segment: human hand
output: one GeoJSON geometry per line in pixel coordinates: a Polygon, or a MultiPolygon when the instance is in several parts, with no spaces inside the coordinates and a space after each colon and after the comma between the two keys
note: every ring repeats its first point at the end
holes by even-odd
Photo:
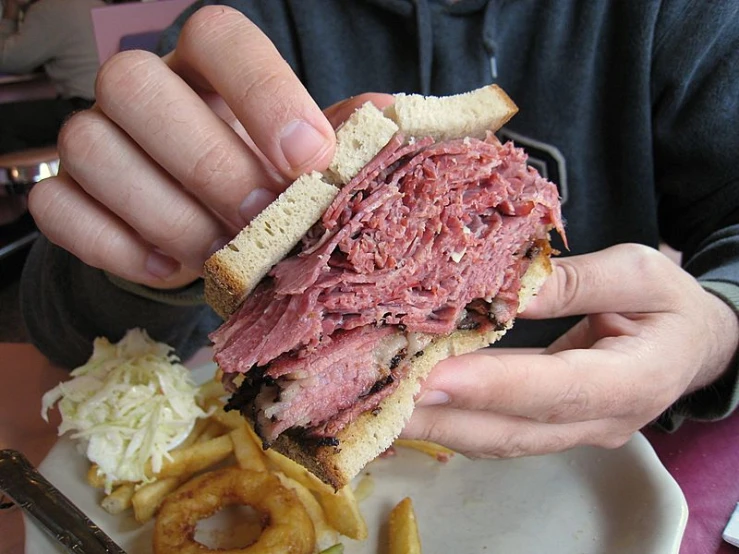
{"type": "Polygon", "coordinates": [[[333,128],[365,100],[387,105],[388,95],[363,95],[331,107],[323,114],[266,36],[240,13],[224,6],[208,6],[195,13],[183,28],[176,50],[164,59],[142,51],[122,52],[101,67],[96,86],[97,106],[72,117],[60,132],[59,146],[62,169],[58,177],[41,182],[30,192],[30,210],[42,232],[53,242],[69,251],[86,263],[132,281],[161,289],[185,286],[199,276],[206,258],[231,238],[296,177],[307,170],[326,168],[336,146],[333,128]]]}
{"type": "Polygon", "coordinates": [[[659,252],[640,245],[621,245],[591,254],[553,260],[554,272],[522,317],[539,319],[582,314],[589,314],[541,354],[499,355],[493,348],[440,362],[427,379],[413,415],[402,435],[435,441],[472,457],[511,457],[560,451],[583,444],[612,448],[623,445],[633,433],[656,418],[682,395],[709,385],[727,369],[738,347],[739,325],[736,315],[726,303],[703,289],[696,280],[659,252]]]}

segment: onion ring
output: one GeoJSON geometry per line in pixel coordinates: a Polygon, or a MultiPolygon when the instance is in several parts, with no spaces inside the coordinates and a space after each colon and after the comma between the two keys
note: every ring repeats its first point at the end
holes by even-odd
{"type": "Polygon", "coordinates": [[[191,480],[169,496],[163,503],[156,520],[153,544],[155,554],[206,554],[211,552],[221,554],[311,554],[315,547],[315,534],[312,522],[303,505],[294,493],[282,485],[273,474],[230,467],[206,473],[191,480]],[[256,542],[244,548],[211,550],[194,539],[197,522],[211,516],[223,507],[234,504],[249,505],[260,513],[267,524],[256,542]]]}

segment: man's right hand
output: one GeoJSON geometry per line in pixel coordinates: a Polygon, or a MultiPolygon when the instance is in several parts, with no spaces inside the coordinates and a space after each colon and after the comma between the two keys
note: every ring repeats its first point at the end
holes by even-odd
{"type": "Polygon", "coordinates": [[[208,6],[195,13],[183,28],[176,50],[163,59],[142,51],[121,52],[104,64],[99,73],[96,88],[97,105],[74,116],[65,125],[58,138],[62,169],[57,177],[40,182],[30,193],[29,207],[41,231],[54,243],[66,249],[86,263],[129,280],[160,289],[185,286],[199,276],[205,259],[232,237],[296,177],[307,170],[325,170],[334,152],[335,138],[332,126],[366,99],[388,104],[387,95],[364,95],[331,108],[324,115],[268,38],[239,12],[224,6],[208,6]]]}

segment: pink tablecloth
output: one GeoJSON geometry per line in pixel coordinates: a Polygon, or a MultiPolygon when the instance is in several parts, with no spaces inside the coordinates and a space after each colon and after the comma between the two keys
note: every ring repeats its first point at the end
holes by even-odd
{"type": "Polygon", "coordinates": [[[723,421],[711,423],[685,423],[676,433],[668,434],[651,429],[644,431],[663,463],[678,483],[683,491],[689,507],[689,517],[680,554],[737,554],[739,550],[720,539],[722,532],[739,498],[739,411],[731,417],[723,421]]]}

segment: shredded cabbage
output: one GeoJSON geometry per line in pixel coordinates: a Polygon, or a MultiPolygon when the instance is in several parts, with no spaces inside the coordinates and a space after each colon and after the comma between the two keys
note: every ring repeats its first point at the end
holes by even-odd
{"type": "Polygon", "coordinates": [[[192,382],[188,369],[179,363],[170,346],[154,341],[142,329],[130,329],[119,343],[112,344],[105,338],[95,338],[92,355],[86,364],[72,371],[72,379],[48,391],[42,398],[42,417],[48,422],[48,410],[58,402],[62,419],[58,434],[73,432],[71,438],[80,440],[80,446],[90,461],[98,465],[100,474],[105,477],[106,491],[110,492],[114,481],[146,481],[145,467],[149,459],[154,474],[161,469],[163,459],[170,457],[168,451],[179,443],[191,430],[196,420],[207,415],[196,403],[197,386],[192,382]]]}

